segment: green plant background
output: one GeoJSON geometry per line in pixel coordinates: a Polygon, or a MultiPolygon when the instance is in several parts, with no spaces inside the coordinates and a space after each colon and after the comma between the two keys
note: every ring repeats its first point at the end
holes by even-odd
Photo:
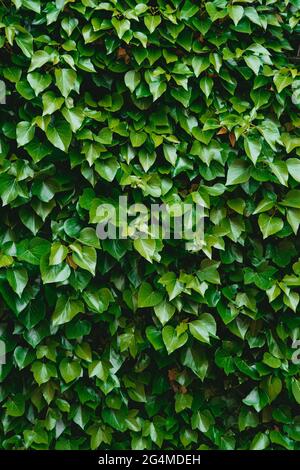
{"type": "Polygon", "coordinates": [[[0,192],[1,196],[0,249],[1,339],[6,345],[6,363],[0,367],[0,447],[6,449],[160,449],[300,449],[300,390],[299,367],[292,359],[293,342],[300,339],[299,298],[300,276],[299,242],[300,204],[300,84],[298,60],[300,0],[216,0],[212,2],[188,0],[137,1],[133,0],[82,1],[3,0],[0,6],[0,77],[6,88],[6,103],[0,104],[0,192]],[[97,208],[101,202],[117,202],[119,195],[128,195],[130,202],[195,202],[205,207],[205,245],[196,253],[187,252],[182,240],[98,241],[95,230],[99,217],[97,208]]]}

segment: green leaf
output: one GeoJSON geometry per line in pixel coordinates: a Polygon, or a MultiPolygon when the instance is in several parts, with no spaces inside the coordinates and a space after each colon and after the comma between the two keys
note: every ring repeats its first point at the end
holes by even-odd
{"type": "Polygon", "coordinates": [[[18,345],[14,351],[14,359],[19,369],[21,370],[28,366],[28,365],[32,363],[35,358],[35,353],[27,348],[24,348],[18,345]]]}
{"type": "Polygon", "coordinates": [[[66,121],[62,120],[58,120],[54,123],[50,123],[47,127],[46,132],[47,139],[57,148],[67,153],[72,137],[72,132],[70,126],[66,121]]]}
{"type": "Polygon", "coordinates": [[[164,301],[154,307],[154,311],[156,315],[160,321],[162,325],[165,325],[173,316],[175,312],[175,308],[171,303],[164,300],[164,301]]]}
{"type": "Polygon", "coordinates": [[[287,220],[288,222],[291,226],[293,230],[294,234],[297,234],[299,228],[300,222],[300,209],[288,209],[287,212],[287,220]]]}
{"type": "Polygon", "coordinates": [[[96,230],[90,227],[83,228],[80,232],[78,239],[81,243],[85,245],[90,246],[97,248],[100,248],[100,243],[96,233],[96,230]]]}
{"type": "Polygon", "coordinates": [[[185,332],[181,334],[177,333],[176,329],[169,325],[165,326],[162,331],[162,335],[163,341],[166,347],[168,354],[170,354],[176,350],[180,348],[187,342],[188,338],[188,334],[185,332]]]}
{"type": "Polygon", "coordinates": [[[199,377],[202,382],[205,378],[208,370],[208,364],[209,366],[208,360],[205,354],[204,350],[201,349],[198,344],[195,344],[191,347],[189,347],[182,351],[181,356],[182,364],[191,369],[196,376],[199,377]]]}
{"type": "Polygon", "coordinates": [[[153,290],[152,285],[147,282],[143,282],[140,287],[138,293],[138,308],[154,307],[162,302],[163,298],[163,294],[161,292],[153,290]]]}
{"type": "Polygon", "coordinates": [[[195,56],[192,60],[192,66],[196,77],[197,77],[204,71],[208,68],[210,64],[209,59],[207,56],[195,56]]]}
{"type": "Polygon", "coordinates": [[[295,379],[297,378],[292,378],[292,392],[295,399],[298,404],[300,404],[300,380],[295,379]]]}
{"type": "Polygon", "coordinates": [[[255,74],[256,75],[258,75],[260,68],[262,64],[261,60],[257,56],[253,55],[248,55],[250,56],[245,56],[244,59],[247,65],[255,74]]]}
{"type": "Polygon", "coordinates": [[[177,159],[177,150],[175,146],[174,145],[164,144],[163,148],[163,152],[166,160],[173,166],[175,166],[177,159]]]}
{"type": "Polygon", "coordinates": [[[214,423],[214,419],[212,415],[209,410],[206,410],[202,411],[198,411],[192,415],[191,422],[192,429],[198,429],[201,433],[206,433],[214,423]]]}
{"type": "Polygon", "coordinates": [[[253,406],[256,411],[259,412],[269,403],[268,397],[266,393],[266,392],[255,387],[254,389],[249,392],[249,393],[243,400],[244,403],[249,406],[253,406]]]}
{"type": "Polygon", "coordinates": [[[16,269],[8,269],[6,273],[7,279],[11,287],[16,294],[20,297],[22,294],[28,282],[28,275],[26,269],[22,268],[18,268],[18,269],[14,268],[16,269]]]}
{"type": "Polygon", "coordinates": [[[16,130],[17,142],[19,147],[25,145],[31,141],[34,137],[35,131],[35,125],[29,122],[23,121],[17,124],[16,130]]]}
{"type": "Polygon", "coordinates": [[[150,343],[151,343],[155,350],[159,350],[162,349],[164,344],[162,338],[161,331],[156,328],[157,327],[152,326],[148,326],[146,329],[146,336],[150,343]]]}
{"type": "Polygon", "coordinates": [[[50,245],[49,241],[44,239],[40,237],[36,237],[29,240],[27,239],[23,240],[18,244],[17,249],[17,253],[18,259],[22,260],[34,265],[40,265],[40,260],[42,256],[47,254],[50,250],[50,245]]]}
{"type": "Polygon", "coordinates": [[[159,261],[159,256],[156,251],[156,241],[153,239],[147,238],[149,239],[138,238],[136,239],[135,239],[133,243],[134,247],[140,254],[144,258],[151,263],[152,263],[153,260],[159,261]]]}
{"type": "Polygon", "coordinates": [[[250,175],[249,166],[247,162],[242,160],[236,160],[229,166],[227,176],[226,185],[231,185],[235,184],[235,185],[244,183],[249,180],[250,175]]]}
{"type": "Polygon", "coordinates": [[[6,403],[3,405],[5,406],[7,415],[14,417],[19,417],[23,415],[25,411],[25,397],[20,393],[19,393],[10,397],[6,403]]]}
{"type": "Polygon", "coordinates": [[[146,15],[144,18],[144,22],[146,27],[150,33],[151,35],[159,25],[161,22],[161,17],[157,15],[151,16],[153,15],[146,15]]]}
{"type": "Polygon", "coordinates": [[[102,313],[107,310],[111,301],[113,301],[113,297],[109,289],[107,288],[102,288],[96,291],[87,290],[83,293],[83,297],[86,303],[91,310],[94,311],[98,313],[102,313]]]}
{"type": "Polygon", "coordinates": [[[60,98],[56,96],[54,92],[50,91],[44,93],[42,97],[43,107],[43,116],[46,115],[50,115],[54,113],[55,111],[59,110],[64,102],[64,98],[60,97],[60,98]]]}
{"type": "Polygon", "coordinates": [[[207,99],[209,97],[213,88],[213,82],[212,78],[208,77],[202,77],[200,81],[200,87],[207,99]]]}
{"type": "Polygon", "coordinates": [[[281,93],[282,90],[291,84],[292,84],[293,80],[293,78],[291,75],[283,74],[282,74],[279,72],[274,75],[274,82],[278,93],[281,93]]]}
{"type": "Polygon", "coordinates": [[[50,75],[44,75],[38,72],[32,72],[27,75],[27,79],[35,93],[36,97],[50,85],[52,80],[50,75]]]}
{"type": "Polygon", "coordinates": [[[192,404],[193,400],[193,396],[189,394],[187,394],[177,393],[175,397],[175,409],[176,413],[180,413],[182,411],[186,409],[191,409],[192,404]]]}
{"type": "Polygon", "coordinates": [[[63,29],[67,34],[69,37],[73,34],[72,33],[78,25],[78,23],[79,23],[77,18],[69,17],[71,16],[67,16],[65,17],[64,17],[61,23],[61,25],[63,29]]]}
{"type": "Polygon", "coordinates": [[[230,5],[228,8],[228,13],[230,17],[233,21],[235,25],[235,26],[239,23],[242,18],[244,14],[244,9],[242,6],[238,5],[230,5]]]}
{"type": "Polygon", "coordinates": [[[265,214],[260,214],[258,219],[258,223],[264,239],[278,232],[282,229],[284,224],[282,220],[278,217],[269,216],[265,214]]]}
{"type": "Polygon", "coordinates": [[[63,262],[66,257],[68,253],[68,248],[60,243],[61,242],[56,242],[52,244],[49,259],[49,264],[50,266],[57,265],[63,262]]]}
{"type": "Polygon", "coordinates": [[[276,145],[280,139],[280,134],[277,125],[272,121],[268,119],[266,119],[256,128],[260,131],[264,138],[273,150],[276,150],[276,145]]]}
{"type": "Polygon", "coordinates": [[[199,319],[193,321],[189,323],[189,329],[192,335],[198,340],[205,343],[210,343],[210,336],[215,337],[216,333],[216,323],[212,315],[207,313],[203,313],[205,314],[200,315],[199,319]]]}
{"type": "Polygon", "coordinates": [[[51,60],[51,55],[47,53],[47,52],[43,50],[39,50],[34,53],[31,59],[31,62],[28,72],[31,72],[37,68],[41,68],[44,65],[51,60]]]}
{"type": "Polygon", "coordinates": [[[75,89],[76,79],[77,81],[77,75],[75,71],[71,69],[55,69],[55,75],[56,85],[60,91],[63,97],[66,98],[68,97],[71,91],[75,89]]]}
{"type": "Polygon", "coordinates": [[[55,326],[70,322],[77,314],[84,312],[84,306],[82,301],[69,298],[62,294],[58,299],[52,317],[52,324],[55,326]]]}
{"type": "Polygon", "coordinates": [[[77,133],[78,128],[79,130],[85,118],[83,110],[80,108],[68,108],[64,107],[62,110],[62,114],[66,120],[70,125],[71,129],[73,133],[77,133]]]}
{"type": "Polygon", "coordinates": [[[33,234],[34,235],[36,235],[41,227],[42,227],[43,223],[42,219],[33,211],[30,208],[26,207],[21,207],[20,211],[19,212],[20,218],[22,222],[33,234]]]}
{"type": "Polygon", "coordinates": [[[21,0],[22,6],[39,14],[41,11],[41,7],[40,0],[21,0]]]}
{"type": "Polygon", "coordinates": [[[8,204],[17,198],[19,194],[20,187],[15,178],[10,175],[6,174],[1,174],[0,177],[0,192],[3,205],[4,206],[8,204]]]}
{"type": "Polygon", "coordinates": [[[253,163],[255,166],[257,161],[257,160],[261,152],[262,146],[260,139],[256,137],[249,136],[244,138],[244,145],[245,151],[247,155],[253,163]]]}
{"type": "Polygon", "coordinates": [[[72,258],[75,263],[82,268],[90,272],[94,277],[95,273],[97,260],[97,256],[96,251],[94,247],[87,246],[83,246],[78,243],[72,243],[69,247],[72,251],[72,258]]]}
{"type": "Polygon", "coordinates": [[[120,39],[122,39],[125,34],[129,31],[130,31],[130,25],[131,25],[129,20],[125,19],[118,20],[116,17],[113,17],[111,21],[112,24],[116,31],[119,38],[120,39]]]}
{"type": "Polygon", "coordinates": [[[270,162],[269,165],[271,169],[273,174],[275,174],[280,183],[286,186],[288,185],[288,171],[286,162],[282,161],[277,161],[273,162],[270,162]]]}
{"type": "Polygon", "coordinates": [[[290,158],[286,161],[288,172],[297,182],[300,182],[300,160],[296,158],[290,158]]]}
{"type": "Polygon", "coordinates": [[[32,364],[31,369],[33,373],[35,381],[40,385],[46,383],[53,377],[53,378],[57,377],[57,373],[55,365],[51,363],[44,363],[40,361],[37,361],[32,364]]]}
{"type": "Polygon", "coordinates": [[[298,209],[300,208],[300,190],[296,190],[296,189],[288,192],[284,198],[281,204],[287,207],[290,207],[298,209]]]}
{"type": "Polygon", "coordinates": [[[116,175],[119,168],[119,164],[115,158],[111,158],[101,161],[99,160],[95,162],[95,169],[98,174],[105,180],[109,182],[112,182],[115,178],[116,175]]]}
{"type": "Polygon", "coordinates": [[[132,94],[139,84],[141,80],[141,74],[138,72],[134,70],[130,71],[129,71],[125,74],[124,79],[126,85],[130,90],[132,94]]]}
{"type": "Polygon", "coordinates": [[[82,373],[82,369],[79,361],[70,361],[66,358],[64,358],[60,363],[59,367],[60,373],[65,382],[68,383],[80,377],[82,373]]]}
{"type": "Polygon", "coordinates": [[[257,434],[256,435],[253,439],[250,445],[250,450],[263,450],[267,448],[269,446],[270,442],[268,436],[264,433],[261,432],[257,434]]]}
{"type": "Polygon", "coordinates": [[[48,255],[45,255],[41,257],[40,263],[40,267],[42,279],[44,284],[53,283],[63,282],[67,280],[70,276],[71,272],[70,268],[68,264],[64,262],[52,264],[50,264],[50,259],[48,255]]]}

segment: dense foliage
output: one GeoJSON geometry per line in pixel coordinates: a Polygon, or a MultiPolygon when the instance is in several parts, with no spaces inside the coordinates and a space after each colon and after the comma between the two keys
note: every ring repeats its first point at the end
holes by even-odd
{"type": "Polygon", "coordinates": [[[203,449],[300,449],[300,380],[296,341],[300,339],[299,295],[300,281],[300,113],[299,47],[300,0],[156,0],[106,0],[2,0],[0,7],[0,79],[7,92],[0,114],[0,194],[2,202],[0,226],[0,250],[1,339],[6,345],[6,363],[0,366],[1,396],[0,446],[4,448],[61,449],[203,449]],[[100,202],[116,202],[123,193],[133,202],[196,202],[205,207],[205,242],[198,252],[186,251],[184,240],[99,240],[95,232],[100,202]]]}

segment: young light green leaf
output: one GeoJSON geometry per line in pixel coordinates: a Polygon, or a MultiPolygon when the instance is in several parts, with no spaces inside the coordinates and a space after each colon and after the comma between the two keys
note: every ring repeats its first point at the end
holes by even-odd
{"type": "Polygon", "coordinates": [[[258,219],[258,223],[264,239],[278,232],[282,229],[284,224],[281,218],[277,217],[270,216],[266,214],[260,214],[258,219]]]}

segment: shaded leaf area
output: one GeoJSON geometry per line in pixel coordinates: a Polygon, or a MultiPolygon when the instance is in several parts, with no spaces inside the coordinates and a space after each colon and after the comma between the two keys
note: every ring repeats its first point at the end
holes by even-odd
{"type": "MultiPolygon", "coordinates": [[[[300,288],[300,116],[300,68],[290,60],[298,46],[300,0],[214,1],[177,0],[102,2],[94,0],[4,0],[0,6],[0,78],[1,82],[0,145],[0,338],[6,350],[6,362],[0,365],[0,447],[4,449],[283,449],[300,450],[299,300],[300,288]],[[100,203],[118,204],[119,196],[127,194],[131,203],[192,203],[202,205],[205,217],[203,243],[187,249],[186,240],[144,239],[98,240],[95,226],[104,219],[99,209],[100,203]]],[[[130,228],[132,236],[144,221],[136,218],[130,228]]]]}

